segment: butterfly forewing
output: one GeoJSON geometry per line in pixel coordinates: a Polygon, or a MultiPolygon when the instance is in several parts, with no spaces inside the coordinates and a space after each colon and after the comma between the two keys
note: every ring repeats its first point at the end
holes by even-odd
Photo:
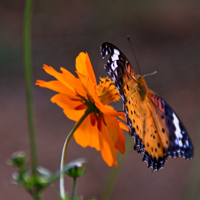
{"type": "Polygon", "coordinates": [[[123,101],[127,101],[125,95],[128,96],[129,91],[130,91],[129,87],[130,85],[133,89],[135,87],[136,83],[136,75],[134,71],[133,71],[129,61],[128,60],[123,54],[120,50],[113,45],[109,43],[104,43],[103,45],[102,43],[101,54],[103,58],[106,55],[110,55],[109,59],[107,60],[107,64],[105,64],[104,68],[106,69],[108,73],[112,78],[115,83],[116,87],[119,91],[123,100],[123,101]]]}
{"type": "MultiPolygon", "coordinates": [[[[107,71],[110,76],[113,80],[117,89],[120,92],[122,100],[124,101],[124,110],[126,117],[127,121],[127,125],[129,126],[131,133],[132,136],[135,137],[135,142],[134,149],[138,151],[139,152],[144,152],[144,147],[139,136],[135,133],[135,129],[132,125],[132,121],[129,117],[131,111],[129,108],[129,102],[134,100],[134,96],[131,96],[137,94],[135,91],[137,90],[137,84],[136,80],[137,80],[135,72],[133,71],[129,61],[119,49],[113,45],[109,43],[103,43],[101,49],[101,54],[104,59],[104,55],[109,55],[109,60],[108,58],[107,62],[104,67],[107,71]]],[[[136,106],[137,103],[134,102],[136,106]]]]}
{"type": "Polygon", "coordinates": [[[158,170],[165,165],[164,164],[167,159],[167,156],[176,157],[182,156],[188,159],[193,156],[193,149],[191,141],[184,127],[175,113],[164,100],[159,97],[152,91],[147,88],[147,92],[141,91],[137,77],[128,60],[118,48],[109,43],[103,43],[101,49],[101,56],[110,55],[104,67],[113,80],[124,102],[124,109],[131,136],[135,138],[135,142],[134,149],[140,153],[144,153],[143,161],[147,161],[148,167],[153,167],[153,170],[158,170]]]}

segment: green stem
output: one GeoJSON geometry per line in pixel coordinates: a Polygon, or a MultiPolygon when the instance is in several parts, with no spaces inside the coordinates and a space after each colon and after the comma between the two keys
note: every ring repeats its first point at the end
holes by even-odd
{"type": "Polygon", "coordinates": [[[76,130],[88,115],[93,111],[94,107],[88,107],[88,108],[85,112],[83,116],[81,118],[76,124],[72,130],[67,137],[64,144],[62,152],[60,167],[60,196],[63,198],[61,199],[65,199],[65,195],[64,182],[64,169],[66,153],[69,142],[71,138],[76,130]]]}
{"type": "MultiPolygon", "coordinates": [[[[25,5],[23,30],[24,46],[24,63],[25,81],[26,89],[27,109],[28,120],[29,130],[30,144],[31,158],[32,172],[34,177],[37,179],[37,155],[36,150],[35,133],[34,128],[33,99],[33,95],[32,90],[33,92],[32,85],[32,72],[31,45],[31,25],[32,9],[33,1],[31,0],[27,0],[25,5]]],[[[33,188],[33,195],[35,200],[39,200],[41,199],[40,194],[37,189],[38,188],[33,188]]]]}
{"type": "Polygon", "coordinates": [[[128,154],[129,151],[132,147],[134,142],[134,138],[133,140],[130,136],[127,136],[126,139],[126,153],[123,155],[119,155],[118,161],[116,162],[118,162],[118,166],[116,168],[114,167],[112,168],[106,183],[104,189],[101,199],[104,200],[110,200],[110,197],[114,188],[115,183],[120,170],[121,170],[122,167],[125,159],[128,154]]]}
{"type": "Polygon", "coordinates": [[[77,181],[77,177],[74,177],[73,182],[73,187],[72,196],[72,200],[75,196],[76,186],[77,181]]]}

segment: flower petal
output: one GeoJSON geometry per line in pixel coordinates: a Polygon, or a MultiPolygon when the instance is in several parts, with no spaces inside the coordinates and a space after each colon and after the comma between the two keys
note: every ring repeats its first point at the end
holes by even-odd
{"type": "Polygon", "coordinates": [[[117,148],[121,153],[122,154],[126,153],[125,152],[125,137],[123,132],[121,128],[119,128],[119,131],[118,138],[115,144],[115,148],[117,148]]]}
{"type": "Polygon", "coordinates": [[[82,104],[83,104],[82,101],[83,100],[79,98],[79,102],[78,100],[74,100],[70,99],[67,95],[61,94],[58,94],[54,95],[51,99],[52,102],[58,104],[61,108],[65,109],[66,107],[69,108],[73,109],[77,107],[82,104]]]}
{"type": "Polygon", "coordinates": [[[75,110],[75,108],[79,107],[77,106],[84,105],[81,101],[79,101],[75,100],[75,101],[70,99],[69,97],[63,94],[58,94],[54,95],[51,99],[51,100],[54,104],[55,103],[63,109],[66,116],[70,119],[76,121],[80,119],[83,114],[84,114],[85,110],[84,108],[81,110],[75,110]]]}
{"type": "MultiPolygon", "coordinates": [[[[81,94],[84,96],[85,96],[85,92],[79,79],[74,76],[74,75],[69,72],[70,71],[65,70],[65,74],[63,74],[59,72],[58,72],[50,66],[44,65],[43,66],[44,70],[49,74],[53,76],[64,85],[71,90],[75,92],[76,90],[81,94]]],[[[63,69],[62,67],[61,69],[63,69]]]]}
{"type": "Polygon", "coordinates": [[[89,54],[81,52],[76,59],[76,67],[77,71],[90,79],[92,83],[97,84],[95,75],[88,55],[89,54]]]}
{"type": "Polygon", "coordinates": [[[123,129],[129,132],[129,130],[128,126],[121,122],[121,121],[117,121],[119,122],[119,126],[123,129]]]}
{"type": "Polygon", "coordinates": [[[118,110],[119,115],[117,116],[120,118],[125,122],[126,122],[126,118],[124,112],[119,112],[118,110]]]}
{"type": "Polygon", "coordinates": [[[105,122],[111,137],[114,144],[115,144],[118,138],[119,129],[119,125],[118,121],[116,117],[109,116],[107,115],[103,115],[105,122]]]}
{"type": "Polygon", "coordinates": [[[104,125],[103,124],[102,129],[100,141],[100,143],[101,153],[102,157],[107,164],[108,166],[112,166],[112,165],[116,166],[117,150],[114,146],[114,145],[108,130],[106,126],[104,125]]]}
{"type": "Polygon", "coordinates": [[[94,126],[92,126],[90,120],[90,116],[88,116],[81,124],[77,130],[75,131],[74,136],[76,142],[80,145],[85,148],[85,147],[89,146],[96,149],[98,151],[100,151],[100,146],[99,141],[100,137],[99,132],[96,125],[94,126]]]}
{"type": "Polygon", "coordinates": [[[100,103],[100,104],[95,101],[95,104],[98,109],[103,113],[106,115],[113,116],[117,117],[115,116],[117,116],[121,118],[124,118],[124,112],[120,112],[116,111],[113,107],[108,105],[104,105],[100,103]]]}
{"type": "Polygon", "coordinates": [[[70,119],[74,121],[76,121],[80,120],[80,119],[84,114],[86,109],[82,110],[74,110],[69,108],[65,108],[63,111],[66,116],[70,119]]]}
{"type": "Polygon", "coordinates": [[[101,120],[102,124],[102,130],[100,133],[97,127],[97,122],[94,127],[93,125],[92,127],[89,115],[82,123],[79,128],[78,128],[74,134],[74,137],[76,142],[83,147],[85,147],[89,146],[93,148],[96,148],[97,151],[101,151],[101,153],[102,157],[107,164],[109,166],[113,166],[111,165],[117,166],[116,159],[118,150],[114,147],[114,144],[111,137],[109,132],[106,126],[104,125],[103,120],[101,120]]]}
{"type": "Polygon", "coordinates": [[[47,82],[46,81],[38,80],[36,81],[36,85],[39,85],[40,87],[44,87],[55,91],[60,93],[65,94],[72,97],[74,96],[75,99],[76,97],[76,93],[65,86],[60,82],[55,80],[47,82]]]}
{"type": "Polygon", "coordinates": [[[82,86],[88,95],[93,99],[97,97],[97,85],[91,82],[92,81],[88,78],[90,77],[85,76],[77,71],[77,73],[82,84],[82,86]]]}

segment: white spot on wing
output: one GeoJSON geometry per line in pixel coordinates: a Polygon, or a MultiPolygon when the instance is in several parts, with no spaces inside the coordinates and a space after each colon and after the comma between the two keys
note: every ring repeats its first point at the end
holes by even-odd
{"type": "Polygon", "coordinates": [[[116,49],[114,49],[114,54],[120,55],[120,51],[116,49]]]}
{"type": "Polygon", "coordinates": [[[182,141],[180,139],[179,141],[179,146],[182,147],[183,145],[182,141]]]}
{"type": "Polygon", "coordinates": [[[189,143],[187,139],[186,142],[186,146],[189,146],[189,143]]]}
{"type": "Polygon", "coordinates": [[[176,115],[174,113],[172,114],[173,118],[173,122],[176,130],[175,129],[175,134],[177,139],[175,140],[176,144],[180,146],[181,148],[183,145],[181,140],[178,140],[183,137],[181,133],[181,130],[179,125],[179,121],[176,115]]]}
{"type": "Polygon", "coordinates": [[[118,61],[114,61],[111,65],[112,70],[115,71],[115,69],[118,67],[117,62],[118,61]]]}
{"type": "Polygon", "coordinates": [[[119,56],[120,54],[119,50],[115,49],[114,48],[114,52],[112,56],[111,57],[112,61],[119,60],[119,56]]]}

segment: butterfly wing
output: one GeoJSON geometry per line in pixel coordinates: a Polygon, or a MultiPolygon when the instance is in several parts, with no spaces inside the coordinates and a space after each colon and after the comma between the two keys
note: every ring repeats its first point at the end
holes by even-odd
{"type": "Polygon", "coordinates": [[[137,82],[133,80],[135,79],[136,81],[136,75],[134,71],[133,71],[129,61],[119,49],[113,45],[109,43],[103,43],[101,49],[101,54],[103,59],[105,55],[110,55],[109,59],[107,60],[107,64],[105,64],[104,68],[106,69],[108,73],[112,78],[114,82],[116,87],[119,91],[124,102],[125,101],[126,101],[125,93],[130,91],[129,86],[134,87],[137,85],[137,82]],[[126,84],[126,88],[124,87],[126,84]]]}
{"type": "Polygon", "coordinates": [[[128,116],[136,116],[141,114],[141,118],[145,119],[145,112],[143,116],[142,115],[142,110],[146,111],[145,110],[142,106],[142,105],[139,101],[139,95],[136,91],[138,86],[137,79],[136,75],[131,66],[130,63],[123,53],[115,46],[109,43],[103,43],[101,49],[101,55],[103,59],[105,55],[109,55],[109,58],[104,66],[104,67],[114,82],[116,87],[120,93],[122,99],[124,103],[124,112],[126,116],[127,124],[128,125],[130,130],[131,130],[131,136],[135,138],[135,142],[134,149],[138,151],[140,153],[145,151],[144,146],[141,139],[137,133],[136,135],[137,128],[141,127],[143,122],[142,121],[144,120],[137,120],[140,118],[131,118],[128,116]],[[134,119],[136,123],[137,121],[138,126],[136,126],[136,130],[132,125],[134,119]],[[130,106],[135,108],[134,111],[131,109],[129,109],[130,106]],[[137,115],[134,114],[137,113],[137,115]]]}
{"type": "MultiPolygon", "coordinates": [[[[131,116],[131,111],[132,110],[128,109],[130,100],[129,101],[127,97],[131,97],[132,101],[134,99],[138,99],[137,97],[131,95],[137,95],[137,93],[130,92],[132,91],[136,91],[138,86],[137,81],[136,75],[131,66],[130,63],[123,53],[115,46],[109,43],[103,43],[101,49],[101,55],[103,59],[105,55],[109,55],[109,58],[104,66],[104,67],[114,82],[116,87],[120,93],[122,99],[124,103],[124,110],[126,117],[127,121],[127,125],[128,125],[131,131],[131,135],[136,138],[135,139],[135,144],[134,149],[138,151],[139,152],[144,152],[144,147],[142,143],[140,138],[136,135],[134,126],[133,128],[132,126],[132,121],[129,117],[130,114],[131,116]]],[[[133,104],[135,105],[138,103],[136,102],[133,104]]]]}
{"type": "Polygon", "coordinates": [[[159,97],[152,91],[148,89],[148,92],[144,101],[141,100],[138,88],[138,84],[136,75],[131,66],[130,63],[123,53],[116,47],[109,43],[102,43],[101,52],[102,57],[109,54],[109,58],[104,67],[113,80],[124,102],[124,110],[129,128],[131,132],[131,136],[135,138],[134,149],[140,153],[144,153],[143,161],[147,161],[148,167],[153,167],[153,170],[158,170],[163,167],[168,155],[172,157],[177,157],[181,156],[187,159],[191,158],[193,155],[193,149],[191,141],[183,125],[175,113],[166,102],[159,97]]]}
{"type": "Polygon", "coordinates": [[[192,143],[186,130],[181,121],[173,110],[163,99],[156,95],[153,91],[149,90],[148,94],[150,101],[151,108],[155,114],[157,119],[159,120],[160,130],[160,134],[162,138],[162,135],[168,136],[167,138],[163,138],[163,139],[162,143],[167,145],[164,146],[167,147],[166,151],[169,156],[174,157],[183,157],[187,159],[189,159],[193,157],[194,153],[194,151],[192,143]]]}

